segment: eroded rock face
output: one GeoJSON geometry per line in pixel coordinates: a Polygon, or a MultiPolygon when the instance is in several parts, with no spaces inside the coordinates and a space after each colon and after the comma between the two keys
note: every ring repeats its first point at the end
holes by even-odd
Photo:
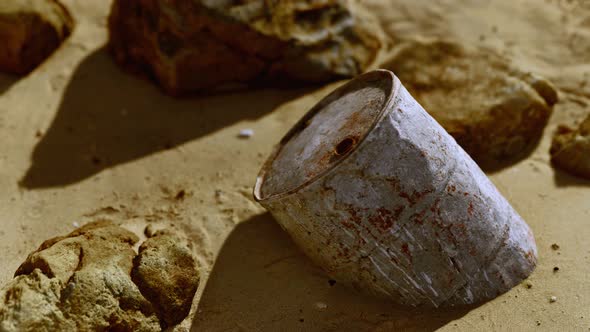
{"type": "Polygon", "coordinates": [[[198,275],[195,274],[196,264],[187,242],[182,241],[172,233],[164,231],[160,231],[141,245],[139,251],[132,274],[133,279],[140,288],[145,297],[153,303],[159,316],[163,318],[168,326],[180,323],[189,313],[193,297],[197,289],[199,281],[198,275]]]}
{"type": "Polygon", "coordinates": [[[96,331],[112,330],[119,331],[158,331],[183,319],[188,312],[199,280],[198,268],[185,242],[172,233],[168,233],[165,241],[158,240],[158,236],[148,240],[146,246],[156,241],[158,252],[151,252],[147,258],[141,252],[137,257],[132,246],[139,240],[136,235],[109,222],[103,221],[89,224],[63,237],[58,237],[44,242],[36,252],[32,252],[15,273],[16,277],[0,291],[0,331],[50,331],[73,330],[96,331]],[[148,287],[134,283],[131,276],[132,270],[149,270],[153,278],[167,278],[165,283],[148,287]],[[159,308],[170,303],[160,301],[168,293],[175,294],[177,312],[173,314],[159,308]],[[171,274],[167,269],[174,271],[182,269],[183,279],[176,278],[177,272],[171,274]],[[144,295],[156,293],[161,297],[144,295]],[[141,262],[141,267],[135,266],[135,262],[141,262]]]}
{"type": "Polygon", "coordinates": [[[68,37],[74,25],[73,20],[65,7],[55,0],[1,0],[0,5],[0,40],[2,44],[0,48],[0,71],[17,74],[26,74],[34,69],[59,47],[63,40],[68,37]]]}
{"type": "Polygon", "coordinates": [[[230,88],[270,80],[281,83],[288,81],[301,81],[320,82],[339,77],[353,76],[360,73],[373,61],[380,46],[378,39],[364,21],[352,13],[350,0],[227,1],[223,0],[147,0],[137,1],[115,0],[109,20],[110,38],[109,45],[116,61],[124,66],[145,72],[154,77],[166,92],[176,95],[202,90],[230,88]]]}
{"type": "Polygon", "coordinates": [[[507,60],[489,50],[472,48],[451,42],[438,40],[416,40],[403,43],[384,67],[394,71],[412,95],[457,141],[477,162],[487,163],[511,159],[537,143],[552,112],[552,107],[557,101],[557,92],[549,82],[532,74],[521,72],[512,68],[507,60]]]}
{"type": "Polygon", "coordinates": [[[590,115],[588,115],[584,121],[575,129],[565,126],[559,126],[553,137],[552,145],[550,150],[552,163],[556,166],[574,175],[590,179],[590,115]]]}

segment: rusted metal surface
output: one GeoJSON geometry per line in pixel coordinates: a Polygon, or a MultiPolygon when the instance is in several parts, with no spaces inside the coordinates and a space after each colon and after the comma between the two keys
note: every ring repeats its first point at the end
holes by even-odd
{"type": "Polygon", "coordinates": [[[537,250],[531,230],[475,163],[444,130],[413,98],[391,72],[381,70],[362,75],[335,91],[316,106],[287,134],[263,168],[258,178],[254,192],[256,199],[268,209],[304,252],[333,277],[367,292],[388,297],[402,304],[438,306],[474,303],[493,298],[514,286],[531,273],[536,264],[537,250]]]}

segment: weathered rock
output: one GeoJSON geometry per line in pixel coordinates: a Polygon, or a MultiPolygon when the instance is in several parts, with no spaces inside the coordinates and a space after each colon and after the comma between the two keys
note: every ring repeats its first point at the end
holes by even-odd
{"type": "Polygon", "coordinates": [[[71,321],[67,321],[59,307],[62,287],[62,283],[56,278],[49,278],[38,269],[34,269],[30,274],[18,276],[6,285],[0,292],[0,331],[48,331],[71,330],[75,330],[75,324],[71,321]]]}
{"type": "MultiPolygon", "coordinates": [[[[159,308],[168,303],[158,303],[158,299],[144,296],[142,286],[134,283],[131,276],[134,266],[134,260],[144,261],[141,255],[137,258],[132,246],[139,240],[136,235],[107,221],[102,221],[89,224],[63,237],[58,237],[44,242],[39,249],[29,255],[25,262],[17,269],[15,279],[0,291],[0,331],[55,331],[62,330],[103,331],[107,330],[126,331],[159,331],[164,327],[169,326],[168,322],[181,320],[189,310],[183,310],[184,316],[178,313],[172,318],[161,314],[159,308]]],[[[183,272],[198,280],[198,271],[195,266],[183,263],[189,260],[190,252],[183,252],[182,261],[176,260],[176,256],[166,255],[170,251],[178,250],[173,235],[170,235],[170,242],[160,243],[160,251],[151,254],[148,265],[154,262],[176,269],[175,264],[182,263],[182,267],[192,270],[183,272]]],[[[151,292],[168,292],[169,288],[184,288],[185,284],[175,283],[180,279],[170,279],[159,289],[147,289],[151,292]]],[[[196,287],[177,294],[183,304],[188,303],[189,309],[196,287]]],[[[151,272],[157,275],[165,272],[153,268],[151,272]]]]}
{"type": "Polygon", "coordinates": [[[557,92],[548,81],[531,74],[521,72],[510,67],[508,60],[490,50],[473,48],[452,42],[437,40],[432,41],[415,40],[402,43],[384,67],[393,70],[414,97],[457,141],[476,161],[484,163],[508,160],[520,155],[538,142],[552,112],[552,107],[557,101],[557,92]]]}
{"type": "Polygon", "coordinates": [[[194,295],[199,284],[199,277],[196,262],[191,253],[191,249],[186,241],[182,241],[178,236],[168,232],[160,231],[141,245],[139,251],[132,274],[134,282],[139,286],[142,292],[154,305],[160,317],[170,326],[180,323],[189,313],[194,295]]]}
{"type": "Polygon", "coordinates": [[[0,48],[0,71],[18,74],[25,74],[31,71],[41,63],[58,48],[64,39],[68,37],[73,27],[73,20],[65,7],[55,0],[1,0],[0,5],[0,40],[2,44],[0,48]]]}
{"type": "Polygon", "coordinates": [[[556,166],[572,174],[590,179],[590,115],[588,115],[584,121],[575,129],[565,126],[560,126],[554,135],[550,151],[552,163],[556,166]]]}
{"type": "Polygon", "coordinates": [[[110,48],[116,61],[124,66],[143,71],[154,77],[166,92],[176,95],[207,89],[224,89],[271,80],[275,82],[298,81],[320,82],[339,77],[353,76],[362,72],[373,61],[380,46],[378,39],[365,21],[356,15],[349,0],[230,1],[220,0],[177,0],[173,1],[153,0],[135,1],[115,0],[109,20],[110,38],[110,48]]]}

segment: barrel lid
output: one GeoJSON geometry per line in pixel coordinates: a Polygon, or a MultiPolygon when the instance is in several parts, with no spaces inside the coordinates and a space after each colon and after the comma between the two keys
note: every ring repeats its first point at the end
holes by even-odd
{"type": "Polygon", "coordinates": [[[392,98],[394,90],[394,76],[392,72],[384,70],[377,70],[359,76],[340,87],[324,98],[309,111],[283,138],[264,166],[257,180],[254,195],[258,201],[293,192],[320,177],[351,154],[364,139],[376,124],[392,98]]]}

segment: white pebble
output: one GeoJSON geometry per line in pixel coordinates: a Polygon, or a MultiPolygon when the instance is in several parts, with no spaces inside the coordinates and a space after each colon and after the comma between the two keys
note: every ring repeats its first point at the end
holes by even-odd
{"type": "Polygon", "coordinates": [[[315,303],[316,308],[320,310],[324,310],[329,306],[325,303],[321,302],[316,302],[318,303],[315,303]]]}
{"type": "Polygon", "coordinates": [[[557,301],[557,297],[555,296],[551,296],[549,300],[550,303],[553,303],[557,301]]]}
{"type": "Polygon", "coordinates": [[[72,223],[73,227],[77,228],[81,227],[80,226],[78,222],[74,222],[72,223]]]}
{"type": "Polygon", "coordinates": [[[249,138],[253,136],[254,134],[254,133],[253,129],[241,129],[238,135],[239,138],[249,138]]]}

